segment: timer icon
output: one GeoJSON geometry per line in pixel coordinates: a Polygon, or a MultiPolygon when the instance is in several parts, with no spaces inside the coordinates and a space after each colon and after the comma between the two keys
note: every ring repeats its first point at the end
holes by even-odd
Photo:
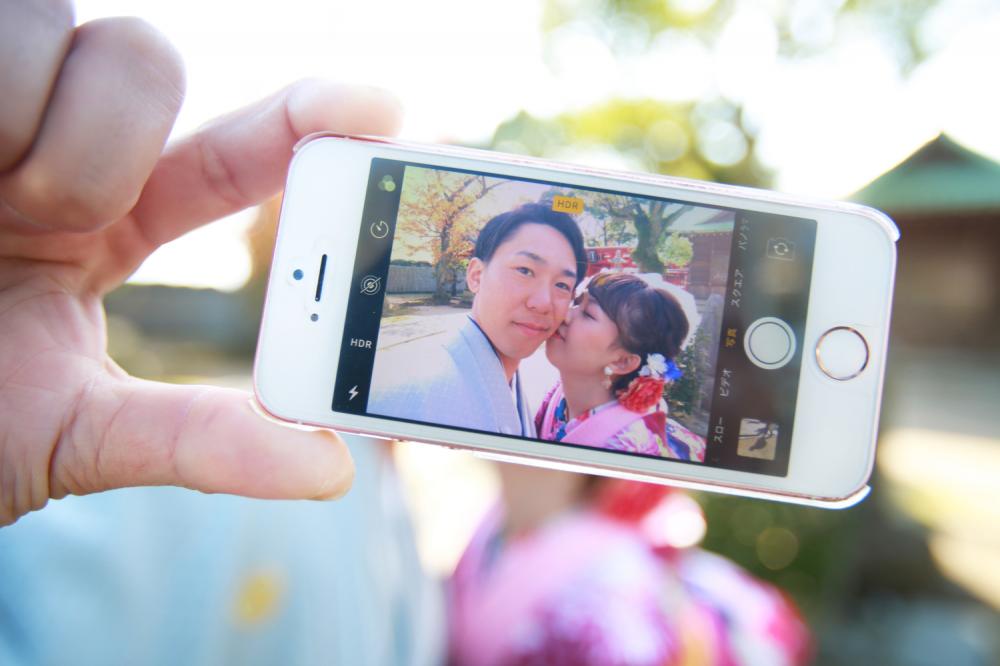
{"type": "Polygon", "coordinates": [[[389,226],[384,220],[380,220],[370,225],[370,234],[377,239],[383,239],[389,234],[389,226]]]}

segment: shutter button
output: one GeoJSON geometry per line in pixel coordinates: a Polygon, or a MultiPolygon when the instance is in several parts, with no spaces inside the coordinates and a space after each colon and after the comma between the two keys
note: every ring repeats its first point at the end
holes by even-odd
{"type": "Polygon", "coordinates": [[[760,368],[771,370],[780,368],[787,364],[794,356],[796,349],[795,335],[787,323],[780,319],[773,317],[765,317],[755,321],[749,326],[744,341],[744,349],[749,360],[760,368]]]}

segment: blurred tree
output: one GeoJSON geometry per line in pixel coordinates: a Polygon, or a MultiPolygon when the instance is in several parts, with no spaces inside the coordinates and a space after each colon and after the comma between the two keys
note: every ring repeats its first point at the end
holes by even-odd
{"type": "Polygon", "coordinates": [[[669,230],[671,225],[692,207],[684,205],[680,206],[662,200],[638,199],[602,193],[594,196],[588,211],[595,217],[599,219],[605,218],[626,219],[630,220],[636,232],[637,244],[632,253],[632,257],[641,272],[662,274],[666,268],[657,250],[664,238],[670,235],[669,230]]]}
{"type": "MultiPolygon", "coordinates": [[[[639,199],[602,192],[588,192],[575,190],[571,193],[554,188],[541,197],[543,202],[550,201],[553,196],[559,194],[571,194],[584,199],[586,211],[598,224],[597,230],[583,229],[592,246],[598,238],[605,245],[612,245],[636,243],[632,256],[641,272],[663,274],[665,266],[659,250],[668,247],[671,225],[693,207],[663,200],[639,199]]],[[[690,253],[690,242],[685,240],[676,244],[677,258],[683,258],[685,242],[690,253]]]]}
{"type": "MultiPolygon", "coordinates": [[[[692,139],[698,132],[690,119],[699,113],[707,114],[705,105],[647,100],[613,100],[579,112],[561,114],[552,119],[540,119],[522,111],[498,127],[488,146],[496,150],[547,157],[558,157],[565,153],[575,155],[580,151],[609,152],[623,157],[636,168],[651,172],[664,173],[686,178],[761,185],[767,184],[770,174],[754,160],[750,148],[743,149],[744,158],[725,166],[711,162],[700,152],[691,149],[692,139]]],[[[711,114],[732,115],[736,113],[736,106],[720,101],[711,107],[711,114]]],[[[748,137],[746,145],[752,147],[753,141],[748,137]]]]}
{"type": "Polygon", "coordinates": [[[673,418],[677,418],[681,414],[690,416],[695,407],[702,380],[698,359],[697,342],[707,334],[703,329],[699,329],[696,334],[695,339],[680,352],[675,361],[682,374],[679,378],[665,387],[664,394],[668,401],[669,411],[673,418]]]}
{"type": "Polygon", "coordinates": [[[540,203],[551,204],[555,196],[583,197],[587,210],[592,213],[588,219],[580,220],[585,242],[588,247],[630,245],[634,243],[636,239],[635,227],[630,217],[623,217],[607,214],[599,216],[592,215],[602,193],[589,193],[579,190],[573,190],[562,188],[551,188],[539,199],[540,203]],[[590,224],[591,219],[594,224],[590,224]]]}
{"type": "MultiPolygon", "coordinates": [[[[821,55],[840,39],[850,39],[860,34],[874,34],[891,53],[901,76],[905,76],[935,48],[924,29],[924,20],[942,0],[778,0],[760,3],[743,3],[732,0],[546,0],[543,21],[547,47],[552,47],[569,34],[600,40],[618,62],[649,57],[666,44],[694,44],[705,53],[716,54],[734,34],[746,39],[744,19],[749,7],[768,24],[764,31],[775,39],[776,63],[801,62],[821,55]]],[[[757,126],[745,113],[739,95],[724,90],[717,80],[707,82],[708,95],[698,101],[670,101],[653,98],[613,99],[549,118],[538,118],[522,112],[499,126],[489,144],[495,149],[541,156],[569,155],[580,160],[580,153],[615,153],[633,168],[683,177],[767,187],[773,176],[755,154],[757,126]]],[[[580,55],[571,49],[569,58],[580,55]]]]}
{"type": "Polygon", "coordinates": [[[620,55],[647,52],[658,38],[673,31],[689,34],[708,44],[714,43],[732,23],[734,16],[752,4],[767,11],[779,37],[779,55],[791,58],[808,57],[824,51],[837,39],[860,24],[880,34],[883,40],[892,44],[897,63],[903,72],[908,72],[935,48],[922,34],[922,22],[930,11],[942,4],[941,0],[782,0],[756,3],[741,2],[737,0],[546,0],[542,29],[551,33],[568,26],[587,27],[602,38],[614,53],[620,55]]]}
{"type": "Polygon", "coordinates": [[[433,302],[446,303],[450,300],[457,275],[473,248],[475,234],[471,231],[477,228],[473,206],[491,191],[502,185],[504,181],[487,179],[483,176],[426,169],[409,171],[404,182],[405,194],[401,200],[398,222],[405,235],[407,245],[417,251],[422,251],[431,242],[436,286],[433,302]]]}
{"type": "Polygon", "coordinates": [[[682,268],[688,265],[693,257],[693,245],[690,240],[686,237],[676,233],[669,233],[661,237],[656,247],[656,251],[658,256],[664,265],[682,268]]]}
{"type": "Polygon", "coordinates": [[[605,247],[614,246],[623,246],[630,245],[635,242],[636,238],[634,227],[628,219],[610,216],[598,219],[599,224],[600,240],[600,245],[605,247]]]}

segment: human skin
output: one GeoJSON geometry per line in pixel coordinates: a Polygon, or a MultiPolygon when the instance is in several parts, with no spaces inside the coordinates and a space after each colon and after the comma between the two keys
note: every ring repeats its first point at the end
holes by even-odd
{"type": "Polygon", "coordinates": [[[170,485],[263,498],[332,498],[347,492],[353,478],[353,464],[344,443],[330,431],[290,429],[257,415],[246,392],[199,386],[176,386],[130,377],[109,358],[102,296],[120,284],[155,248],[193,229],[273,196],[282,185],[294,143],[316,130],[366,134],[392,134],[399,123],[399,106],[381,91],[309,81],[297,83],[258,103],[211,122],[189,137],[165,146],[183,98],[184,76],[180,57],[166,39],[147,24],[132,18],[103,19],[75,27],[72,5],[65,0],[7,0],[0,4],[0,203],[0,525],[9,524],[53,498],[136,485],[170,485]]]}
{"type": "Polygon", "coordinates": [[[587,477],[580,474],[513,464],[496,464],[504,510],[504,533],[507,538],[514,538],[532,532],[551,520],[580,505],[587,477]]]}
{"type": "Polygon", "coordinates": [[[564,322],[546,343],[546,357],[559,371],[570,419],[613,398],[610,388],[605,387],[606,379],[605,368],[609,369],[612,376],[628,374],[638,367],[641,360],[639,356],[623,348],[619,341],[619,329],[594,299],[585,292],[580,300],[569,308],[564,322]]]}
{"type": "Polygon", "coordinates": [[[576,259],[569,241],[554,228],[543,224],[527,223],[518,228],[496,248],[488,262],[475,258],[471,259],[467,270],[467,285],[475,295],[471,315],[482,328],[499,356],[509,383],[521,360],[531,355],[556,329],[563,320],[571,301],[576,281],[576,259]]]}

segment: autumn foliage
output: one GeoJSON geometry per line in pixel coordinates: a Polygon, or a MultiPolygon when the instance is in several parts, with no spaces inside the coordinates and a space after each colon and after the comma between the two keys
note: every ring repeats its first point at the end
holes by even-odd
{"type": "Polygon", "coordinates": [[[427,169],[411,169],[407,172],[398,220],[403,241],[412,252],[426,253],[429,248],[432,256],[426,258],[433,264],[436,286],[433,298],[435,303],[446,303],[463,285],[458,284],[458,278],[472,252],[478,232],[484,221],[477,218],[474,204],[504,182],[479,175],[427,169]]]}

